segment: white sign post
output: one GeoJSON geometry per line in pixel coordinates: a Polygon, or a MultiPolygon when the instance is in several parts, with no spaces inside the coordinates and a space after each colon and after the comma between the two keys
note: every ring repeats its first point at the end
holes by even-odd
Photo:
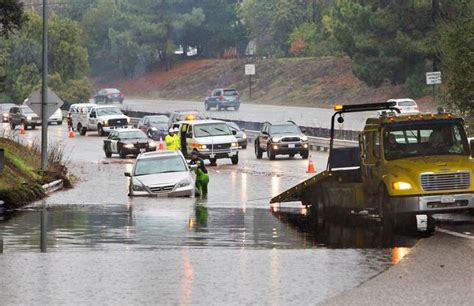
{"type": "MultiPolygon", "coordinates": [[[[48,101],[46,109],[46,118],[50,118],[53,113],[59,108],[63,105],[63,101],[50,89],[48,87],[47,94],[47,101],[48,101]]],[[[37,90],[28,98],[25,104],[31,108],[40,118],[44,118],[42,114],[41,90],[37,90]]]]}
{"type": "Polygon", "coordinates": [[[440,71],[437,71],[433,72],[427,72],[426,75],[426,83],[427,85],[431,85],[433,89],[433,102],[435,102],[435,86],[441,84],[442,84],[441,72],[440,71]]]}
{"type": "Polygon", "coordinates": [[[246,64],[245,67],[245,76],[246,74],[249,78],[249,99],[251,99],[252,93],[252,76],[256,74],[255,64],[246,64]]]}

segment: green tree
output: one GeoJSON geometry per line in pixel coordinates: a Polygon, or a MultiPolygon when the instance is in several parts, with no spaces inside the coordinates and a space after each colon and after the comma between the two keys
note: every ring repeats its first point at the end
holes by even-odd
{"type": "Polygon", "coordinates": [[[18,0],[2,0],[0,7],[0,35],[6,37],[7,37],[16,30],[20,30],[23,20],[23,4],[18,0]]]}

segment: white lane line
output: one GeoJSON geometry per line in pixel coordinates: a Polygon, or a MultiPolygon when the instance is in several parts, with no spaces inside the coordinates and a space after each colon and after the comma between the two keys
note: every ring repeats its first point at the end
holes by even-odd
{"type": "Polygon", "coordinates": [[[436,228],[436,231],[447,234],[457,237],[469,239],[474,240],[474,236],[472,236],[460,233],[445,229],[440,228],[436,228]]]}

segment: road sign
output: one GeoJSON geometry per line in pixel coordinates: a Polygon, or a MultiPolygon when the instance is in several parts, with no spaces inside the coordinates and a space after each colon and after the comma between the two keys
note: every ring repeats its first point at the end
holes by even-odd
{"type": "Polygon", "coordinates": [[[434,85],[441,84],[442,82],[441,76],[441,72],[437,71],[438,72],[427,72],[426,75],[426,84],[429,85],[434,85]]]}
{"type": "MultiPolygon", "coordinates": [[[[63,105],[63,101],[50,89],[48,87],[47,108],[46,117],[48,118],[59,108],[63,105]]],[[[42,119],[41,90],[37,90],[29,97],[25,103],[27,105],[42,119]]]]}
{"type": "Polygon", "coordinates": [[[255,68],[255,64],[246,64],[245,67],[245,75],[253,75],[257,74],[254,72],[256,71],[255,68]]]}

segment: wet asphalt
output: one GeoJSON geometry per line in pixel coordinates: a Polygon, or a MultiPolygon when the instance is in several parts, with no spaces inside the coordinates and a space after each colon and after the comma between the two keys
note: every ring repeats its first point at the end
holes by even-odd
{"type": "MultiPolygon", "coordinates": [[[[317,223],[308,218],[306,209],[298,203],[270,208],[268,199],[310,175],[306,173],[307,162],[297,157],[291,159],[283,157],[275,161],[255,159],[252,146],[241,152],[239,166],[232,166],[228,161],[220,161],[216,167],[210,167],[210,193],[207,199],[131,198],[127,197],[127,179],[122,172],[132,169],[133,159],[105,158],[101,148],[103,138],[93,135],[68,139],[65,127],[51,126],[50,141],[63,147],[71,173],[77,177],[74,188],[52,194],[43,201],[16,212],[0,224],[0,300],[2,304],[90,304],[97,303],[120,304],[164,303],[171,304],[316,304],[362,284],[399,262],[418,241],[412,237],[387,235],[377,224],[317,223]],[[48,209],[48,253],[39,253],[40,209],[44,204],[48,209]]],[[[327,154],[314,152],[312,156],[318,172],[325,168],[327,154]]],[[[29,131],[20,141],[27,143],[38,138],[41,131],[29,131]]]]}

